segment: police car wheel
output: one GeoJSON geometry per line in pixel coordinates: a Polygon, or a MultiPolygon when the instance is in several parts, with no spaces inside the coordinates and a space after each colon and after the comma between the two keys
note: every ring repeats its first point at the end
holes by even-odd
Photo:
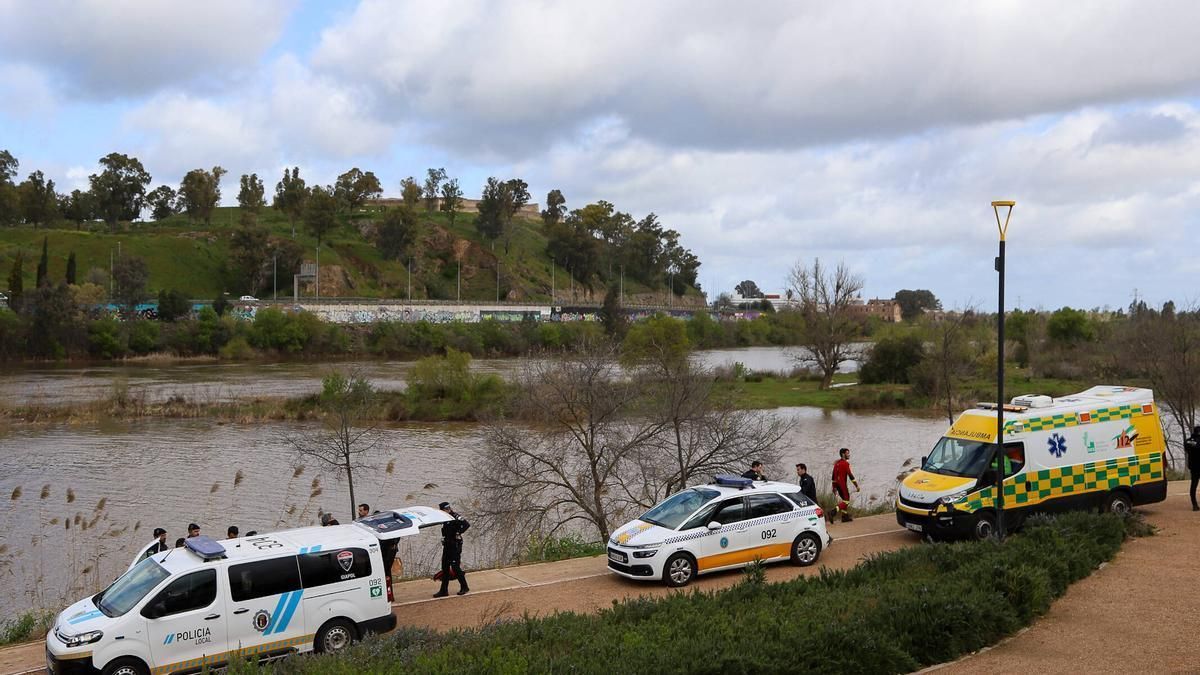
{"type": "Polygon", "coordinates": [[[1132,501],[1126,493],[1122,492],[1111,492],[1108,496],[1105,502],[1105,512],[1112,513],[1121,516],[1125,516],[1130,514],[1132,510],[1132,501]]]}
{"type": "Polygon", "coordinates": [[[673,587],[681,587],[687,585],[695,575],[695,563],[691,556],[684,553],[677,553],[669,558],[664,565],[663,580],[666,585],[673,587]]]}
{"type": "Polygon", "coordinates": [[[148,669],[145,665],[136,659],[130,658],[121,658],[115,660],[106,666],[103,670],[103,675],[147,675],[148,669]]]}
{"type": "Polygon", "coordinates": [[[801,566],[809,566],[815,563],[819,557],[821,550],[820,542],[817,536],[810,532],[806,532],[799,535],[793,542],[791,556],[791,561],[794,565],[801,566]]]}
{"type": "Polygon", "coordinates": [[[335,619],[322,626],[318,633],[314,642],[314,650],[319,653],[328,653],[340,651],[350,645],[356,638],[356,632],[352,624],[342,619],[335,619]]]}

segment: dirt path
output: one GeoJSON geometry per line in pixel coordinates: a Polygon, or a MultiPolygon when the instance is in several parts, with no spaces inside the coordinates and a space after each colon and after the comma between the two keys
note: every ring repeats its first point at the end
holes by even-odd
{"type": "Polygon", "coordinates": [[[1111,563],[1074,585],[1031,628],[996,647],[936,670],[940,673],[1015,673],[1048,672],[1124,673],[1135,671],[1182,673],[1200,673],[1200,654],[1196,649],[1200,621],[1200,513],[1191,511],[1186,482],[1169,485],[1169,497],[1165,502],[1140,509],[1159,530],[1155,536],[1127,542],[1111,563]]]}

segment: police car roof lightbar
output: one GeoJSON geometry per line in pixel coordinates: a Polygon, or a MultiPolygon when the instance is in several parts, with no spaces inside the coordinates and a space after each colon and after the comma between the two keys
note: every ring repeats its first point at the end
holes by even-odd
{"type": "Polygon", "coordinates": [[[201,535],[185,539],[184,543],[186,548],[190,550],[206,561],[224,558],[226,553],[225,548],[213,539],[207,536],[201,535]]]}
{"type": "Polygon", "coordinates": [[[713,482],[718,485],[729,487],[735,487],[740,489],[753,488],[753,482],[751,479],[732,475],[714,475],[713,482]]]}

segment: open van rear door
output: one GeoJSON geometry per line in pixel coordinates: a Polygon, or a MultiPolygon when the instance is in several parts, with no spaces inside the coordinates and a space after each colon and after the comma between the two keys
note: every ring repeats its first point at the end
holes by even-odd
{"type": "Polygon", "coordinates": [[[409,508],[381,512],[356,520],[355,524],[368,530],[381,541],[387,541],[417,534],[422,529],[447,522],[453,519],[449,514],[435,508],[420,506],[414,506],[409,508]]]}

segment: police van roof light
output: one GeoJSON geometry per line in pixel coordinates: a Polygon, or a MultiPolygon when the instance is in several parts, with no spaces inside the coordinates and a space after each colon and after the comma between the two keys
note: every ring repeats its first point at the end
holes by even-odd
{"type": "Polygon", "coordinates": [[[208,536],[202,535],[194,536],[183,540],[186,547],[205,561],[224,558],[226,553],[225,548],[220,544],[208,536]]]}
{"type": "Polygon", "coordinates": [[[734,487],[741,489],[752,488],[753,484],[752,479],[739,476],[729,475],[716,475],[713,479],[714,483],[721,486],[734,487]]]}

